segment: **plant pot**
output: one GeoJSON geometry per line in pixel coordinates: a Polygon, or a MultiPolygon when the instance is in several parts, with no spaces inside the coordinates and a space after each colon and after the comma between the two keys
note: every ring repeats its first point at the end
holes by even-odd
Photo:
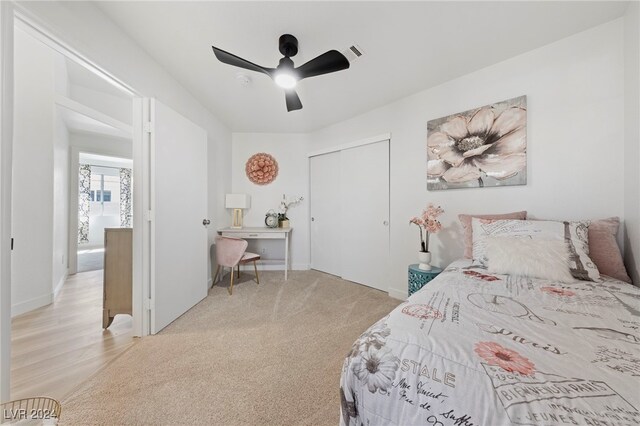
{"type": "Polygon", "coordinates": [[[290,227],[290,223],[288,219],[284,219],[286,220],[281,220],[279,223],[281,228],[288,228],[290,227]]]}
{"type": "Polygon", "coordinates": [[[420,251],[419,253],[418,251],[418,257],[419,263],[418,268],[421,270],[431,270],[432,266],[430,265],[431,259],[431,253],[429,252],[424,252],[420,251]]]}

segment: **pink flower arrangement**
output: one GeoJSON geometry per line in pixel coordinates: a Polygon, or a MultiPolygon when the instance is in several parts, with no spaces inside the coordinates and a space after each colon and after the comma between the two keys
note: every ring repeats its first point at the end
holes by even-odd
{"type": "Polygon", "coordinates": [[[418,226],[420,231],[421,252],[429,252],[429,236],[438,232],[442,229],[442,225],[437,218],[445,212],[440,206],[435,207],[431,202],[424,211],[423,209],[422,215],[418,217],[416,216],[410,218],[409,222],[418,226]]]}

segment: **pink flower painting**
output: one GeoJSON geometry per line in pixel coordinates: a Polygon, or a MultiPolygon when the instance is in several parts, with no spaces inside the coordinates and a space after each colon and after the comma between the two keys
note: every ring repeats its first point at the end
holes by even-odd
{"type": "Polygon", "coordinates": [[[547,286],[545,287],[541,287],[540,290],[544,292],[558,296],[563,296],[570,297],[575,296],[575,292],[569,290],[553,287],[547,286]]]}
{"type": "Polygon", "coordinates": [[[488,364],[497,366],[510,373],[516,372],[522,375],[529,376],[535,372],[534,365],[530,360],[513,350],[506,348],[495,342],[477,342],[474,348],[475,353],[488,364]]]}
{"type": "Polygon", "coordinates": [[[427,186],[429,190],[435,190],[472,187],[519,185],[526,184],[526,128],[527,118],[526,95],[516,98],[457,114],[429,121],[427,128],[428,132],[427,143],[428,158],[427,169],[427,186]]]}

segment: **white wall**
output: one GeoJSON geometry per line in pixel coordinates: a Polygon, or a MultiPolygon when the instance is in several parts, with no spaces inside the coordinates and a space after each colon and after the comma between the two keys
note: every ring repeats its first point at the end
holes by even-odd
{"type": "Polygon", "coordinates": [[[458,213],[488,213],[527,210],[534,218],[567,219],[599,218],[617,215],[624,218],[624,194],[623,87],[622,20],[619,19],[418,93],[383,107],[313,133],[311,147],[315,150],[391,131],[391,271],[390,294],[399,296],[406,293],[406,269],[408,264],[415,263],[418,249],[418,230],[408,225],[408,218],[418,213],[429,202],[441,205],[446,211],[442,221],[446,229],[431,240],[434,264],[444,266],[462,255],[461,228],[457,220],[458,213]],[[427,121],[521,95],[528,96],[528,184],[524,186],[427,192],[426,187],[426,149],[427,121]]]}
{"type": "Polygon", "coordinates": [[[625,262],[629,273],[636,285],[640,285],[640,4],[636,2],[630,2],[624,18],[624,78],[625,96],[624,100],[625,108],[625,145],[624,150],[625,154],[624,173],[625,190],[624,197],[625,202],[624,207],[626,220],[625,233],[625,262]]]}
{"type": "MultiPolygon", "coordinates": [[[[301,196],[305,199],[299,204],[289,209],[287,215],[293,229],[291,236],[291,260],[293,269],[308,269],[309,261],[308,161],[307,157],[309,136],[302,134],[272,134],[250,133],[234,133],[232,147],[232,192],[249,194],[251,198],[251,208],[245,211],[244,220],[245,226],[265,226],[264,220],[266,212],[271,209],[277,212],[284,193],[289,197],[301,196]],[[245,164],[251,155],[261,152],[269,153],[277,160],[279,168],[278,176],[271,184],[262,186],[254,184],[245,176],[245,164]]],[[[267,259],[284,259],[282,242],[251,242],[251,248],[259,253],[261,248],[265,248],[267,253],[261,255],[267,259]]]]}
{"type": "MultiPolygon", "coordinates": [[[[0,94],[0,142],[0,240],[7,241],[11,238],[11,160],[12,156],[14,95],[13,26],[13,15],[12,4],[7,2],[0,2],[0,94]]],[[[0,400],[5,401],[9,400],[10,388],[11,328],[11,288],[10,283],[11,273],[11,253],[6,244],[0,246],[0,400]]]]}
{"type": "Polygon", "coordinates": [[[69,214],[69,195],[70,191],[69,182],[70,165],[69,142],[69,133],[59,114],[59,108],[54,108],[54,127],[55,125],[53,144],[53,179],[52,183],[53,199],[53,242],[52,251],[53,255],[52,262],[53,267],[52,286],[54,297],[62,287],[68,274],[68,256],[69,244],[68,240],[69,214]]]}
{"type": "MultiPolygon", "coordinates": [[[[53,216],[52,281],[53,297],[55,297],[62,287],[68,275],[68,259],[69,243],[68,238],[69,216],[69,168],[70,164],[69,147],[69,132],[62,118],[60,109],[55,106],[54,111],[53,158],[53,178],[52,182],[53,200],[53,216]]],[[[54,92],[65,95],[69,93],[69,85],[65,58],[59,54],[54,54],[54,92]]]]}
{"type": "Polygon", "coordinates": [[[229,224],[224,206],[224,194],[231,189],[230,149],[231,131],[205,108],[175,79],[146,52],[130,38],[91,2],[39,2],[19,1],[17,6],[66,43],[106,70],[138,91],[141,95],[156,98],[206,130],[208,137],[208,171],[209,213],[212,223],[209,229],[209,241],[213,242],[216,234],[215,229],[229,224]]]}
{"type": "Polygon", "coordinates": [[[52,299],[52,285],[53,209],[53,179],[54,91],[54,55],[52,51],[17,27],[15,33],[15,84],[12,211],[13,211],[12,234],[15,242],[12,254],[12,281],[11,295],[13,316],[50,303],[52,299]]]}
{"type": "Polygon", "coordinates": [[[82,152],[93,153],[107,153],[113,156],[128,159],[132,159],[132,141],[124,139],[103,135],[71,132],[69,142],[71,146],[76,147],[82,152]]]}

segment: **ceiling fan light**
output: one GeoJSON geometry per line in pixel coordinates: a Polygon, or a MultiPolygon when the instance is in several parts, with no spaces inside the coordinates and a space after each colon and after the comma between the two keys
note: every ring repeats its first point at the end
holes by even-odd
{"type": "Polygon", "coordinates": [[[295,87],[297,83],[297,78],[293,74],[285,72],[280,72],[275,75],[274,80],[276,84],[282,88],[287,89],[291,89],[295,87]]]}

